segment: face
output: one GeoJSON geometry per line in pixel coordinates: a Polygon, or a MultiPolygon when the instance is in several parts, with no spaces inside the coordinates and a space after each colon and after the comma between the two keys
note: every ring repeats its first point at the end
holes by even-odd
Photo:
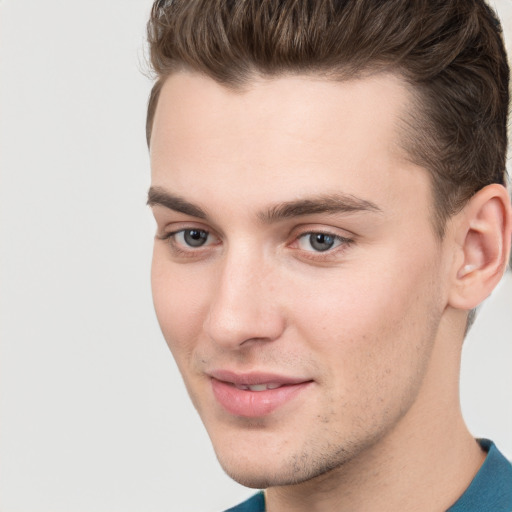
{"type": "Polygon", "coordinates": [[[432,228],[430,180],[427,173],[408,162],[400,148],[399,121],[409,107],[409,92],[397,77],[385,75],[338,83],[297,76],[255,81],[243,91],[231,91],[200,75],[184,72],[171,76],[163,87],[154,122],[151,146],[152,186],[149,199],[157,224],[152,272],[154,303],[161,328],[225,471],[247,486],[264,487],[306,481],[363,457],[420,411],[430,369],[431,356],[444,305],[443,249],[432,228]]]}

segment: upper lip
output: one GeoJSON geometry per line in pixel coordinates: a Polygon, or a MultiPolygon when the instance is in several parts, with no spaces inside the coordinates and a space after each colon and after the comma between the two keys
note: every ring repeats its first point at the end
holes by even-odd
{"type": "Polygon", "coordinates": [[[250,385],[266,384],[270,383],[282,385],[293,385],[311,381],[312,379],[300,377],[293,377],[267,372],[254,372],[240,373],[229,370],[219,369],[208,372],[209,376],[217,380],[234,384],[235,385],[250,385]]]}

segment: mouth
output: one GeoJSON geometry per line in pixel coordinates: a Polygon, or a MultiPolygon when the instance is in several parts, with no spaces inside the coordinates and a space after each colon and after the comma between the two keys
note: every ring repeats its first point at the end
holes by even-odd
{"type": "Polygon", "coordinates": [[[247,390],[251,391],[258,392],[269,390],[276,389],[283,386],[282,384],[274,383],[259,384],[251,385],[237,384],[233,383],[234,386],[238,389],[243,390],[247,390]]]}
{"type": "Polygon", "coordinates": [[[298,395],[312,384],[312,380],[300,378],[292,378],[273,374],[259,373],[237,374],[233,372],[221,370],[210,373],[213,394],[218,404],[226,411],[232,415],[250,418],[266,416],[296,399],[298,395]]]}

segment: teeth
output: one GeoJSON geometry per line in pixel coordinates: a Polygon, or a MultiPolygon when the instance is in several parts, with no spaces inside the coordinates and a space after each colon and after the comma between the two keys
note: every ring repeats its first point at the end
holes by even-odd
{"type": "Polygon", "coordinates": [[[236,389],[255,391],[255,392],[275,389],[281,387],[281,385],[276,383],[270,383],[266,384],[248,385],[238,384],[235,385],[236,389]]]}
{"type": "Polygon", "coordinates": [[[249,386],[249,389],[252,391],[264,391],[268,389],[266,384],[261,384],[257,385],[253,385],[249,386]]]}

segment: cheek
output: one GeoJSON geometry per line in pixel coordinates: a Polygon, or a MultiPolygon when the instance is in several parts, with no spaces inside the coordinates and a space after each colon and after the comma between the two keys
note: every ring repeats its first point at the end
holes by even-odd
{"type": "Polygon", "coordinates": [[[437,272],[431,258],[411,259],[397,253],[381,258],[383,263],[364,266],[364,272],[351,267],[341,271],[337,276],[322,283],[321,293],[303,293],[308,286],[303,280],[294,291],[295,301],[292,309],[300,313],[295,315],[302,338],[307,340],[309,348],[327,369],[325,380],[337,383],[331,388],[344,395],[341,401],[366,400],[379,400],[383,397],[403,394],[409,385],[417,385],[417,380],[425,371],[433,344],[441,311],[438,290],[435,285],[437,272]],[[404,272],[411,260],[416,262],[408,272],[404,272]]]}
{"type": "Polygon", "coordinates": [[[329,332],[348,343],[360,343],[362,338],[368,338],[373,333],[386,331],[392,329],[406,317],[412,321],[415,310],[422,309],[432,293],[421,272],[417,271],[404,277],[403,272],[390,270],[371,272],[348,269],[339,274],[315,283],[304,280],[295,283],[294,290],[290,295],[293,299],[291,310],[302,326],[310,326],[321,332],[329,332]],[[315,286],[315,292],[308,291],[315,286]]]}
{"type": "Polygon", "coordinates": [[[204,321],[204,310],[201,299],[204,295],[199,287],[204,281],[198,279],[196,275],[181,268],[177,268],[155,247],[153,258],[151,273],[152,293],[155,310],[160,327],[167,343],[180,368],[184,359],[189,359],[202,328],[204,321]]]}

